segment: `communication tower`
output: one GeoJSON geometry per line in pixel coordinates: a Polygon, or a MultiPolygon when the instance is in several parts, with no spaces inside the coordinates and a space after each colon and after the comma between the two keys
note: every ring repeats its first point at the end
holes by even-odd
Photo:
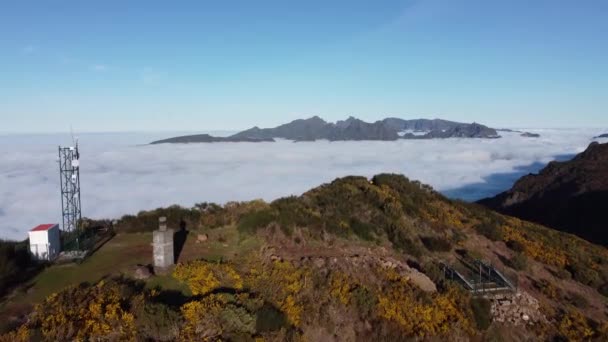
{"type": "Polygon", "coordinates": [[[58,149],[59,153],[60,179],[62,204],[63,231],[68,232],[77,232],[81,218],[80,178],[79,175],[79,156],[78,143],[76,140],[73,147],[61,147],[60,145],[58,149]]]}

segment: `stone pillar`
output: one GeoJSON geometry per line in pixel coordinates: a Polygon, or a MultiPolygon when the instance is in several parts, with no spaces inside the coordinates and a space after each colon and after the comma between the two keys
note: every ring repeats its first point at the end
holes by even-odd
{"type": "Polygon", "coordinates": [[[154,267],[157,268],[164,269],[174,265],[174,233],[173,229],[167,229],[166,217],[159,217],[159,229],[153,232],[153,244],[152,242],[153,249],[154,267]]]}

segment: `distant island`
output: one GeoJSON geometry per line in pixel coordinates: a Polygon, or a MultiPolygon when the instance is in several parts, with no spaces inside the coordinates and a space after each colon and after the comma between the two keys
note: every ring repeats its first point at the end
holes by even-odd
{"type": "Polygon", "coordinates": [[[497,131],[501,132],[505,132],[520,133],[520,136],[530,138],[539,138],[540,136],[540,134],[528,132],[521,131],[517,130],[507,129],[497,129],[497,131]]]}
{"type": "Polygon", "coordinates": [[[206,134],[182,136],[151,142],[151,144],[176,143],[202,143],[225,142],[273,142],[276,138],[297,141],[313,141],[318,140],[341,141],[361,141],[365,140],[392,141],[400,139],[470,138],[477,138],[492,139],[500,137],[495,129],[476,123],[463,123],[437,119],[421,119],[407,120],[396,118],[388,118],[371,123],[352,117],[332,123],[326,121],[317,116],[306,119],[300,119],[272,128],[264,128],[254,127],[227,137],[216,137],[206,134]]]}

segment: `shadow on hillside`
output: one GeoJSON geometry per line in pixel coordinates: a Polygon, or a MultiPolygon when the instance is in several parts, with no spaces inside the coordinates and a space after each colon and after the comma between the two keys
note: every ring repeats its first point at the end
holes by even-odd
{"type": "MultiPolygon", "coordinates": [[[[511,188],[516,181],[520,178],[531,173],[537,173],[547,165],[538,161],[530,164],[515,167],[515,171],[509,172],[496,173],[485,177],[483,182],[467,184],[457,188],[441,191],[442,194],[449,198],[456,199],[460,199],[465,201],[472,202],[485,198],[492,197],[511,188]]],[[[553,161],[566,161],[573,158],[575,154],[556,155],[553,161]]]]}
{"type": "Polygon", "coordinates": [[[179,258],[183,249],[185,243],[188,235],[187,225],[185,221],[181,220],[179,230],[174,233],[174,257],[175,263],[179,263],[179,258]]]}
{"type": "Polygon", "coordinates": [[[178,309],[186,303],[192,299],[189,297],[184,295],[181,291],[173,290],[165,290],[163,289],[152,299],[156,302],[178,309]]]}

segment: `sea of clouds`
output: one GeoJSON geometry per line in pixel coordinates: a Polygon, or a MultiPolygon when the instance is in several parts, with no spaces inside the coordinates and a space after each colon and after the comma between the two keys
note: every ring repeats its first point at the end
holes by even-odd
{"type": "MultiPolygon", "coordinates": [[[[261,198],[268,201],[287,195],[298,195],[311,188],[339,177],[349,175],[371,176],[383,172],[400,173],[428,184],[451,197],[473,200],[493,195],[509,188],[518,177],[529,172],[536,172],[551,160],[566,159],[584,150],[596,135],[607,132],[602,129],[536,129],[531,131],[541,134],[541,138],[525,138],[516,133],[501,132],[502,139],[401,140],[392,142],[330,142],[326,141],[304,142],[279,141],[274,143],[224,143],[177,145],[146,145],[150,141],[173,136],[169,133],[136,133],[80,134],[82,204],[83,216],[94,218],[116,218],[122,215],[173,204],[188,206],[204,201],[221,203],[261,198]]],[[[44,135],[0,135],[0,238],[25,239],[29,229],[37,224],[61,221],[57,145],[70,145],[71,137],[67,134],[44,135]]]]}

